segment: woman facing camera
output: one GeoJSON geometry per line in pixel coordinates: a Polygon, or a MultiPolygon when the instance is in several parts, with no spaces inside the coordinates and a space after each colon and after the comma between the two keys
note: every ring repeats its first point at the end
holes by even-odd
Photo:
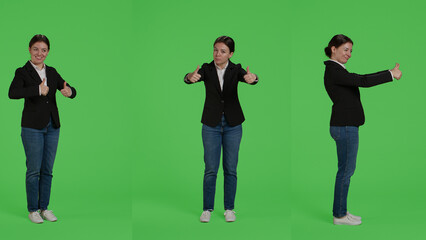
{"type": "Polygon", "coordinates": [[[64,97],[73,99],[76,95],[76,90],[68,84],[62,78],[54,68],[47,66],[44,62],[50,50],[50,43],[46,36],[38,34],[31,39],[29,45],[29,51],[31,59],[22,67],[17,69],[13,80],[9,89],[9,98],[14,99],[25,99],[22,115],[21,127],[21,135],[26,157],[26,185],[27,205],[30,220],[35,223],[42,223],[44,219],[50,221],[57,221],[56,216],[48,208],[51,190],[52,172],[58,143],[60,126],[59,116],[56,101],[56,90],[59,90],[64,97]]]}
{"type": "Polygon", "coordinates": [[[386,70],[371,74],[361,75],[353,73],[349,73],[346,69],[345,65],[351,56],[353,41],[347,36],[340,34],[333,37],[325,49],[325,53],[330,59],[324,62],[325,66],[324,82],[326,90],[333,103],[330,125],[330,134],[336,143],[338,159],[338,171],[336,177],[335,184],[333,210],[333,222],[337,225],[357,225],[361,224],[361,217],[353,215],[347,210],[347,197],[351,177],[355,170],[359,139],[358,137],[359,127],[364,124],[365,119],[362,104],[360,98],[359,87],[370,87],[389,82],[395,79],[401,79],[401,73],[398,62],[392,70],[386,70]]]}
{"type": "Polygon", "coordinates": [[[203,64],[201,68],[197,67],[195,71],[186,75],[184,79],[185,83],[190,84],[203,81],[204,83],[206,94],[202,119],[202,137],[204,149],[204,158],[205,166],[203,186],[203,211],[199,221],[204,222],[210,222],[211,213],[214,209],[215,188],[221,153],[223,150],[224,192],[225,221],[229,222],[235,221],[234,202],[236,193],[237,179],[237,168],[239,147],[242,136],[242,124],[245,120],[241,106],[238,97],[237,87],[239,82],[245,82],[252,85],[256,84],[258,80],[257,76],[249,71],[249,67],[245,71],[240,64],[234,64],[229,59],[233,56],[235,44],[232,38],[227,36],[221,36],[214,41],[213,50],[213,62],[203,64]]]}

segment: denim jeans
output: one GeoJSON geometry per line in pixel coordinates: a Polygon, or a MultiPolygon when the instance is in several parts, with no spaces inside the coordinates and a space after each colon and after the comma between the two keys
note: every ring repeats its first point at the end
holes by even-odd
{"type": "Polygon", "coordinates": [[[225,210],[230,210],[234,209],[234,204],[236,192],[237,178],[237,168],[239,148],[242,136],[242,125],[233,126],[229,126],[224,116],[222,116],[222,120],[218,126],[212,127],[205,125],[202,126],[202,135],[204,150],[204,158],[205,166],[203,186],[203,210],[213,210],[217,175],[220,162],[221,151],[223,147],[223,160],[224,182],[224,204],[225,210]]]}
{"type": "Polygon", "coordinates": [[[26,165],[27,169],[26,174],[26,183],[27,207],[29,212],[33,212],[39,210],[46,210],[48,206],[50,197],[52,176],[52,171],[57,148],[59,136],[59,128],[53,128],[51,120],[46,127],[40,130],[31,128],[22,127],[21,136],[26,156],[26,165]]]}
{"type": "Polygon", "coordinates": [[[347,213],[347,199],[351,176],[354,174],[359,141],[359,128],[354,126],[330,126],[330,133],[332,137],[336,142],[338,159],[338,171],[336,177],[334,194],[333,213],[333,217],[344,217],[347,213]]]}

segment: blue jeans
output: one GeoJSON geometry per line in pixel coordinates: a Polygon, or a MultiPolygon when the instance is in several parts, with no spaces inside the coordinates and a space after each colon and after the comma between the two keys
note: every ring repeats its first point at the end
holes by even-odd
{"type": "Polygon", "coordinates": [[[333,217],[344,217],[347,213],[347,199],[351,176],[354,174],[359,141],[359,128],[354,126],[330,126],[330,133],[332,137],[336,142],[338,159],[338,171],[336,177],[334,194],[333,213],[333,217]]]}
{"type": "Polygon", "coordinates": [[[234,209],[234,204],[236,192],[237,178],[237,168],[239,148],[242,136],[242,125],[233,126],[229,126],[224,116],[222,116],[222,120],[218,126],[212,127],[205,125],[202,126],[202,135],[204,150],[204,158],[205,166],[203,186],[203,210],[214,210],[214,205],[215,191],[217,175],[220,162],[221,151],[223,147],[223,160],[224,182],[224,204],[225,210],[230,210],[234,209]]]}
{"type": "Polygon", "coordinates": [[[26,165],[27,169],[26,174],[26,183],[27,207],[29,212],[33,212],[39,210],[46,210],[48,206],[50,197],[52,176],[52,171],[57,148],[59,136],[59,128],[53,128],[51,120],[46,127],[40,130],[31,128],[22,127],[21,136],[26,156],[26,165]]]}

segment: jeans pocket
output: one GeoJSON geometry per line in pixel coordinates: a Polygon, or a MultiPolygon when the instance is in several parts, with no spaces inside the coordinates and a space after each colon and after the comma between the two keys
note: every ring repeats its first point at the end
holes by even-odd
{"type": "Polygon", "coordinates": [[[330,134],[333,139],[337,141],[340,137],[340,135],[341,127],[331,126],[330,129],[330,134]]]}

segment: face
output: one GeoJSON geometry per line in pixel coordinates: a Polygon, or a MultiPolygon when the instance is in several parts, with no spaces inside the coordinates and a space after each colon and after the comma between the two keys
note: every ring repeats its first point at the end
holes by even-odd
{"type": "Polygon", "coordinates": [[[347,63],[347,62],[351,56],[352,48],[353,44],[349,42],[348,42],[344,44],[343,44],[337,48],[333,46],[332,48],[331,46],[332,54],[331,59],[332,59],[339,62],[343,64],[347,63]]]}
{"type": "Polygon", "coordinates": [[[43,42],[35,42],[29,49],[29,50],[31,57],[31,62],[36,65],[38,65],[43,64],[49,52],[47,44],[43,42]]]}
{"type": "Polygon", "coordinates": [[[225,67],[226,63],[228,62],[229,58],[231,58],[233,54],[233,52],[230,52],[230,50],[227,45],[221,42],[219,42],[214,45],[214,51],[213,53],[214,61],[218,66],[225,67]]]}

